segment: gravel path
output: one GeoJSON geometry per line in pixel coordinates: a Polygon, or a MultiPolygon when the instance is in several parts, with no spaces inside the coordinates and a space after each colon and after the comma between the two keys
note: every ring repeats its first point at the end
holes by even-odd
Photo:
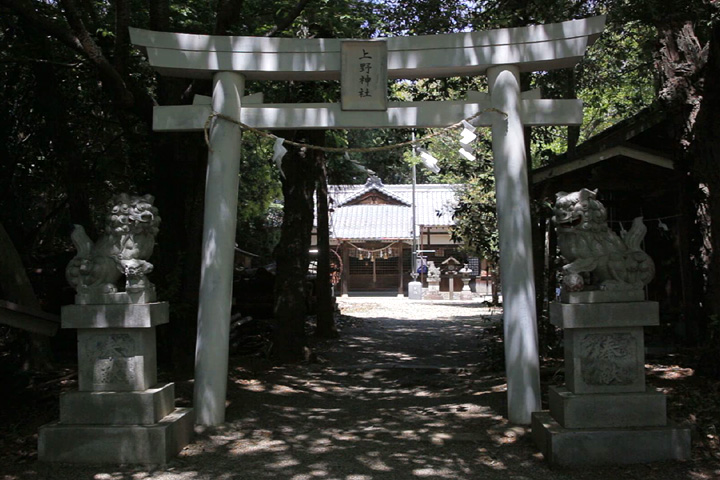
{"type": "MultiPolygon", "coordinates": [[[[165,467],[43,465],[36,462],[25,465],[5,466],[3,480],[148,480],[288,479],[295,480],[456,479],[551,480],[590,479],[700,479],[720,478],[720,471],[695,462],[578,469],[550,469],[532,443],[528,427],[512,425],[505,420],[505,385],[502,372],[492,368],[492,361],[502,349],[494,332],[499,312],[482,308],[479,303],[443,302],[411,302],[404,298],[340,298],[340,339],[317,342],[318,363],[287,367],[272,367],[246,359],[233,359],[228,394],[227,424],[223,428],[198,429],[195,441],[165,467]]],[[[191,385],[180,385],[180,390],[191,391],[191,385]]]]}

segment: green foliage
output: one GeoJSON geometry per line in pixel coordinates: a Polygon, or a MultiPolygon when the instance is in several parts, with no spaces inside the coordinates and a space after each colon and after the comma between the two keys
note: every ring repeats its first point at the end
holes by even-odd
{"type": "MultiPolygon", "coordinates": [[[[429,180],[441,183],[462,184],[457,196],[458,203],[453,215],[455,223],[450,232],[454,241],[462,243],[466,253],[488,259],[492,263],[497,263],[499,251],[495,195],[495,187],[491,146],[488,129],[479,128],[475,132],[478,137],[473,143],[476,160],[469,160],[459,153],[461,146],[459,142],[459,128],[431,139],[428,145],[428,151],[439,160],[440,174],[429,174],[429,180]]],[[[417,172],[427,172],[424,168],[419,168],[417,172]]]]}
{"type": "MultiPolygon", "coordinates": [[[[0,158],[0,208],[3,220],[23,255],[42,255],[53,253],[67,245],[65,225],[70,222],[89,221],[93,215],[78,218],[74,203],[78,197],[83,197],[88,205],[102,205],[117,190],[133,190],[134,186],[146,184],[150,174],[146,138],[142,129],[126,131],[91,68],[80,56],[42,35],[31,25],[12,15],[0,15],[0,99],[4,112],[0,125],[0,158]]],[[[99,22],[96,31],[100,43],[113,37],[104,22],[99,22]]],[[[121,120],[133,122],[132,116],[121,120]]]]}
{"type": "Polygon", "coordinates": [[[275,201],[281,197],[281,187],[278,170],[271,161],[273,148],[272,142],[268,139],[251,134],[245,134],[243,138],[243,152],[241,160],[239,184],[238,205],[238,215],[236,239],[238,245],[241,249],[260,255],[262,264],[269,262],[279,234],[278,225],[271,210],[275,208],[275,201]]]}

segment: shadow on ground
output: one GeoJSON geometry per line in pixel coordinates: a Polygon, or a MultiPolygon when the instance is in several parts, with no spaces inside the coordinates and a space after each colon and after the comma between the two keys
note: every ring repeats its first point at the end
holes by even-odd
{"type": "MultiPolygon", "coordinates": [[[[431,318],[408,320],[366,316],[341,316],[341,339],[317,342],[318,363],[277,368],[256,357],[232,358],[228,393],[227,424],[221,428],[199,429],[194,442],[165,467],[44,465],[30,459],[26,464],[4,465],[3,480],[58,479],[128,480],[331,479],[354,480],[389,479],[645,479],[707,479],[720,476],[720,466],[704,457],[688,462],[570,470],[549,468],[531,442],[529,428],[509,424],[505,419],[505,381],[501,370],[494,368],[502,351],[496,320],[480,313],[443,317],[434,311],[431,318]]],[[[192,391],[192,384],[181,384],[177,391],[187,400],[192,391]]]]}

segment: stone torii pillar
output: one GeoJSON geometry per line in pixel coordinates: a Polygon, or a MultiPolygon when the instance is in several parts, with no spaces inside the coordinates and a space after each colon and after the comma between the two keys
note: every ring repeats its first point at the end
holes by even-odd
{"type": "Polygon", "coordinates": [[[496,199],[500,249],[500,269],[502,277],[503,312],[505,318],[514,320],[504,322],[504,336],[509,420],[514,423],[525,424],[530,422],[532,412],[541,410],[538,339],[529,201],[530,197],[523,126],[521,112],[521,97],[518,66],[512,65],[494,66],[487,71],[491,105],[507,115],[504,120],[497,115],[492,127],[492,143],[496,189],[496,199]]]}
{"type": "MultiPolygon", "coordinates": [[[[204,210],[200,290],[199,296],[202,300],[199,305],[195,361],[194,404],[197,424],[218,425],[224,423],[225,402],[227,386],[227,370],[229,347],[229,335],[232,297],[239,172],[241,145],[241,129],[239,125],[214,117],[209,133],[210,148],[208,158],[204,210]]],[[[213,84],[212,107],[214,111],[239,121],[245,82],[244,76],[234,72],[219,72],[214,74],[213,84]]]]}
{"type": "MultiPolygon", "coordinates": [[[[239,120],[242,103],[242,122],[257,129],[272,130],[306,128],[329,129],[370,128],[442,128],[494,107],[508,116],[492,113],[475,118],[474,125],[492,126],[503,278],[509,421],[529,425],[531,412],[540,410],[539,369],[527,178],[522,125],[579,125],[582,121],[582,102],[578,100],[543,100],[537,91],[519,93],[518,73],[573,67],[604,30],[605,16],[558,23],[489,31],[385,39],[387,78],[406,79],[488,74],[490,95],[469,91],[467,101],[419,102],[384,102],[374,111],[347,111],[338,104],[263,104],[254,96],[242,98],[244,80],[339,80],[343,59],[343,40],[334,39],[282,39],[193,35],[130,29],[132,43],[144,49],[153,68],[161,74],[189,78],[214,78],[213,98],[196,96],[193,105],[155,107],[153,127],[155,131],[203,131],[208,117],[217,112],[239,120]]],[[[229,121],[214,119],[208,169],[196,365],[195,404],[199,424],[215,426],[224,422],[230,308],[232,301],[232,248],[234,244],[240,129],[229,121]]]]}

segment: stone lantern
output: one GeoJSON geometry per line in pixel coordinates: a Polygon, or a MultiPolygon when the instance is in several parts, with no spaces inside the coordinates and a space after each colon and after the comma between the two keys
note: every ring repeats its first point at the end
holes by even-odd
{"type": "Polygon", "coordinates": [[[471,279],[472,270],[469,266],[469,264],[465,263],[462,269],[459,270],[460,275],[463,283],[463,287],[460,296],[460,300],[472,300],[473,297],[472,292],[469,286],[469,283],[471,279]]]}

